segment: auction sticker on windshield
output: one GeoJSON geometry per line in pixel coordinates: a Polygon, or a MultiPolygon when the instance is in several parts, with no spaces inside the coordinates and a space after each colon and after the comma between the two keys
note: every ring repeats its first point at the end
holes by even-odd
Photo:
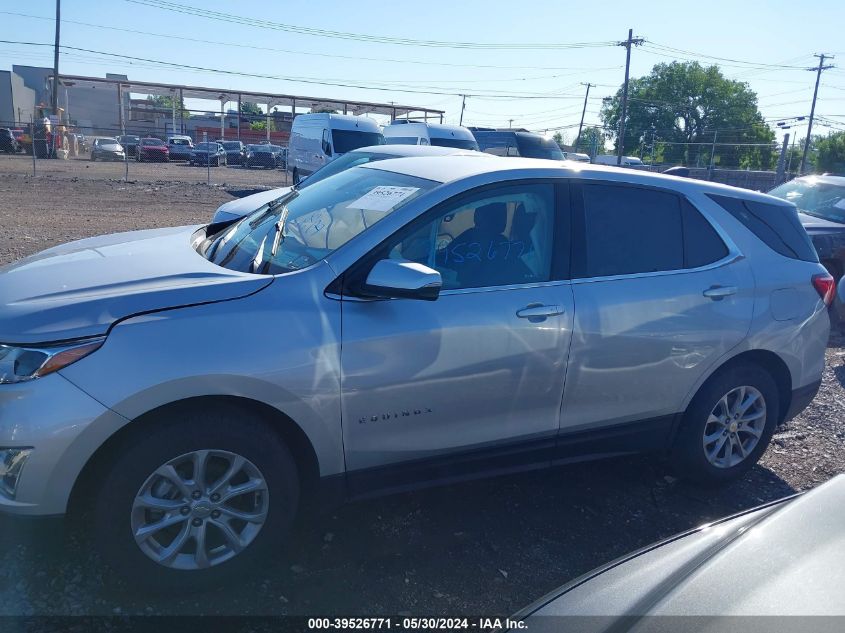
{"type": "Polygon", "coordinates": [[[388,211],[392,209],[405,199],[417,192],[420,188],[414,187],[388,186],[377,186],[363,196],[347,205],[350,208],[355,208],[364,210],[381,211],[388,211]]]}

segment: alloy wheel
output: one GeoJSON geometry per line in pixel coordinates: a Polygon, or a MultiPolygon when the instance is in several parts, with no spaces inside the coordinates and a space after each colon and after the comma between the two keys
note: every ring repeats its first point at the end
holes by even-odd
{"type": "Polygon", "coordinates": [[[254,464],[242,456],[224,450],[197,450],[172,459],[155,470],[142,485],[133,502],[131,514],[131,529],[136,543],[147,556],[159,564],[172,569],[192,570],[212,567],[236,556],[254,541],[266,521],[269,505],[269,493],[265,478],[254,464]]]}
{"type": "Polygon", "coordinates": [[[745,460],[753,451],[761,440],[766,424],[766,404],[762,392],[751,386],[741,386],[733,389],[721,397],[707,418],[703,436],[703,448],[708,462],[718,468],[731,468],[745,460]]]}

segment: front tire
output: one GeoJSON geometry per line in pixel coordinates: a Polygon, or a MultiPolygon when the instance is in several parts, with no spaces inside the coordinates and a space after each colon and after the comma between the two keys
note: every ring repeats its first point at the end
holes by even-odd
{"type": "Polygon", "coordinates": [[[706,485],[721,485],[740,478],[755,465],[767,448],[779,419],[780,405],[777,385],[769,372],[755,364],[743,363],[721,370],[707,381],[693,399],[685,413],[672,450],[671,458],[674,469],[681,476],[706,485]]]}
{"type": "Polygon", "coordinates": [[[239,408],[225,405],[199,411],[183,410],[144,422],[144,431],[129,435],[115,453],[111,466],[103,472],[93,511],[93,532],[104,562],[114,571],[131,582],[152,589],[199,589],[230,579],[233,575],[264,568],[289,530],[299,504],[299,480],[296,465],[286,445],[261,418],[239,408]]]}

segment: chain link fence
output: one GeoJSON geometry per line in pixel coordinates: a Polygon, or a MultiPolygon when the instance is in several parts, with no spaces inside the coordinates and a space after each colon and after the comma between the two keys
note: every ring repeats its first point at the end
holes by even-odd
{"type": "Polygon", "coordinates": [[[0,145],[7,158],[0,170],[7,169],[18,172],[29,172],[34,176],[51,175],[86,178],[131,181],[204,183],[208,185],[238,188],[245,190],[281,187],[293,184],[287,168],[287,148],[267,141],[248,143],[228,138],[220,139],[218,135],[204,131],[189,135],[154,135],[128,127],[124,129],[100,129],[97,134],[84,134],[70,125],[52,126],[43,120],[31,118],[27,121],[0,121],[0,127],[10,130],[13,139],[7,147],[0,145]]]}

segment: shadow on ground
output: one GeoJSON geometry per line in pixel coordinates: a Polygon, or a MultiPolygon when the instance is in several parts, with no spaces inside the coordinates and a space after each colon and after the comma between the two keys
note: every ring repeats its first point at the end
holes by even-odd
{"type": "Polygon", "coordinates": [[[0,551],[5,551],[0,579],[0,614],[256,614],[341,615],[509,614],[559,585],[603,563],[639,547],[697,525],[793,493],[792,488],[766,468],[757,466],[742,482],[718,490],[693,487],[665,475],[661,466],[645,457],[584,464],[433,489],[347,505],[334,513],[304,521],[288,543],[280,543],[280,561],[256,572],[253,578],[189,597],[141,596],[105,578],[74,531],[61,538],[55,525],[42,526],[35,523],[1,524],[0,551]]]}

